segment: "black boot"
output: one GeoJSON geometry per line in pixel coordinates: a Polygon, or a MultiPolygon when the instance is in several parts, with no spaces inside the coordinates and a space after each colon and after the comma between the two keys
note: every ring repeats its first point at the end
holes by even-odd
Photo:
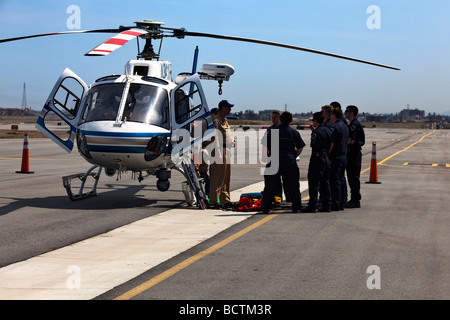
{"type": "Polygon", "coordinates": [[[316,208],[312,206],[309,206],[308,204],[308,206],[302,209],[301,212],[304,213],[316,213],[316,208]]]}

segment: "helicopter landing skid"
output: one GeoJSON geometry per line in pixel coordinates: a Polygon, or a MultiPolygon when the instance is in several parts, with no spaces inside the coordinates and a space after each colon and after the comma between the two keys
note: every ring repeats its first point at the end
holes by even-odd
{"type": "Polygon", "coordinates": [[[98,182],[101,173],[102,167],[94,165],[88,170],[84,173],[74,174],[62,177],[63,181],[63,185],[65,188],[70,199],[73,201],[95,196],[97,195],[96,189],[98,182]],[[75,178],[81,179],[81,185],[80,185],[78,193],[74,195],[71,189],[71,180],[75,178]],[[84,186],[86,181],[89,176],[92,176],[95,180],[90,192],[86,193],[83,193],[84,186]],[[98,167],[97,173],[92,171],[98,167]]]}

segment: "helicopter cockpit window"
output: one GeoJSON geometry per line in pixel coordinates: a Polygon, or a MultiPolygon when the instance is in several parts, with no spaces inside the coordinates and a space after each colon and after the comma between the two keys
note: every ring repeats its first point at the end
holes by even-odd
{"type": "Polygon", "coordinates": [[[168,115],[169,105],[168,94],[166,90],[162,88],[154,86],[143,84],[132,83],[128,93],[122,118],[123,121],[128,121],[139,122],[158,126],[169,129],[169,120],[168,115]]]}
{"type": "Polygon", "coordinates": [[[67,118],[72,119],[75,117],[84,93],[84,89],[82,85],[78,81],[70,77],[63,80],[63,81],[58,88],[53,97],[53,105],[67,117],[67,118]]]}
{"type": "Polygon", "coordinates": [[[126,85],[122,83],[113,83],[111,84],[106,84],[92,87],[87,98],[86,102],[86,106],[84,118],[85,121],[93,121],[108,120],[115,121],[116,119],[123,91],[126,85]]]}
{"type": "Polygon", "coordinates": [[[178,89],[175,93],[175,119],[177,123],[182,124],[201,110],[203,104],[201,99],[199,90],[197,86],[194,82],[189,82],[191,83],[187,83],[178,89]]]}

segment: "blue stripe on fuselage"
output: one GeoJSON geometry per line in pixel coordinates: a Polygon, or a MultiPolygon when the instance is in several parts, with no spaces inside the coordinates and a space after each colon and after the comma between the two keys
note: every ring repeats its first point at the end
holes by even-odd
{"type": "Polygon", "coordinates": [[[88,148],[89,152],[97,152],[118,153],[145,153],[146,147],[123,146],[113,145],[96,145],[88,144],[88,148]]]}
{"type": "Polygon", "coordinates": [[[96,131],[80,130],[84,135],[89,136],[96,136],[109,137],[130,138],[151,138],[158,135],[166,135],[167,137],[171,136],[169,132],[165,133],[161,133],[137,132],[112,132],[96,131]]]}
{"type": "MultiPolygon", "coordinates": [[[[170,138],[170,133],[160,133],[138,132],[112,132],[96,131],[80,130],[86,137],[93,136],[109,138],[125,139],[140,138],[148,138],[149,140],[154,137],[160,135],[165,135],[170,138]]],[[[91,152],[119,153],[145,153],[147,147],[143,146],[129,146],[117,144],[118,145],[110,144],[109,145],[103,144],[94,144],[88,143],[88,150],[91,152]]]]}

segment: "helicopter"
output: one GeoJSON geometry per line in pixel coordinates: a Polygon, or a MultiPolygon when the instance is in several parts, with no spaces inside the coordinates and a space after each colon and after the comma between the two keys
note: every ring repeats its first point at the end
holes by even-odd
{"type": "Polygon", "coordinates": [[[114,33],[115,35],[89,51],[85,56],[105,56],[118,49],[134,38],[146,40],[141,52],[138,42],[138,58],[126,62],[124,75],[109,75],[98,78],[89,86],[71,70],[66,68],[57,81],[43,107],[35,127],[70,154],[76,144],[81,156],[92,165],[86,172],[63,176],[63,185],[70,199],[74,201],[98,195],[96,189],[102,170],[108,177],[119,176],[124,172],[131,171],[140,182],[150,176],[156,176],[158,190],[164,192],[170,188],[171,169],[179,171],[187,181],[182,181],[182,191],[189,206],[197,205],[201,209],[206,209],[207,203],[203,178],[201,178],[192,155],[203,143],[215,137],[215,130],[201,80],[218,81],[220,96],[224,80],[228,82],[235,69],[227,63],[210,63],[202,65],[202,70],[197,73],[198,46],[195,50],[192,72],[180,73],[173,82],[171,62],[160,60],[162,40],[167,37],[182,39],[187,36],[246,42],[274,46],[328,56],[395,70],[400,68],[335,54],[276,42],[239,37],[187,31],[183,28],[166,28],[163,23],[150,20],[136,21],[134,26],[121,26],[117,29],[108,29],[67,31],[32,35],[6,39],[0,39],[0,43],[38,37],[68,34],[95,33],[114,33]],[[81,180],[78,192],[73,194],[71,182],[74,178],[81,180]],[[90,176],[95,180],[90,191],[84,193],[85,183],[90,176]],[[66,129],[66,134],[61,135],[61,128],[54,128],[55,118],[66,129]],[[194,126],[207,129],[200,134],[192,134],[194,126]],[[152,40],[160,40],[159,52],[155,52],[152,40]]]}

